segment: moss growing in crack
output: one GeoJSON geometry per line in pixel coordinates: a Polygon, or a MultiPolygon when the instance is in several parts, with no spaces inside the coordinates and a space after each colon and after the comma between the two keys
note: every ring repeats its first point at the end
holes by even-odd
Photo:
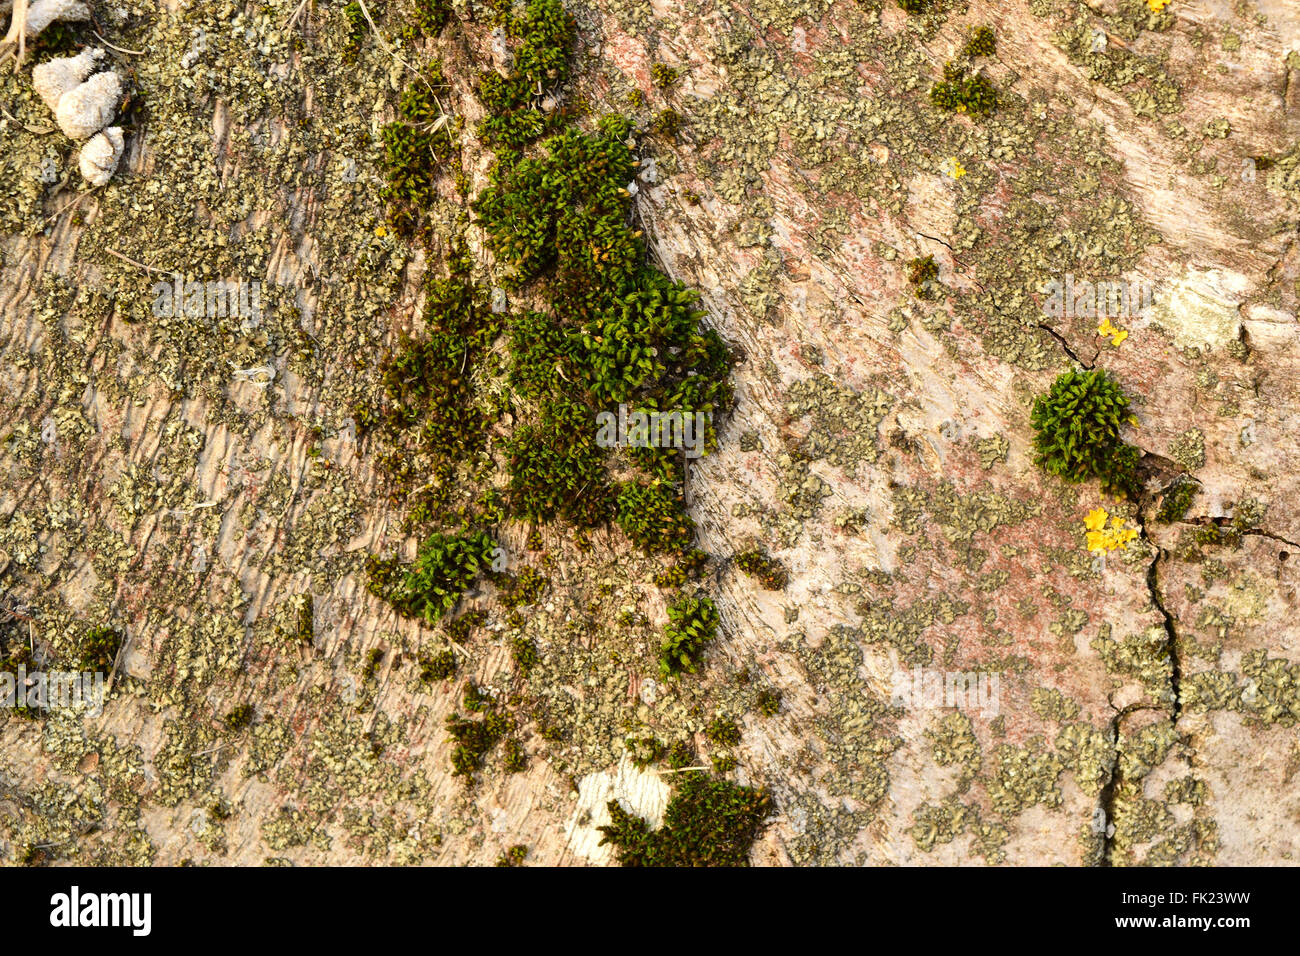
{"type": "Polygon", "coordinates": [[[1180,521],[1185,517],[1198,490],[1198,483],[1191,479],[1182,477],[1173,482],[1164,492],[1155,519],[1158,523],[1168,524],[1180,521]]]}
{"type": "Polygon", "coordinates": [[[759,790],[741,786],[700,773],[690,773],[678,786],[665,812],[663,827],[653,831],[643,819],[630,814],[613,800],[608,805],[612,823],[599,829],[603,833],[601,844],[614,844],[619,864],[626,866],[745,866],[749,864],[749,851],[772,807],[771,797],[759,790]]]}
{"type": "Polygon", "coordinates": [[[769,718],[776,716],[780,710],[782,697],[779,691],[769,689],[765,689],[758,694],[756,704],[758,712],[764,717],[769,718]]]}
{"type": "Polygon", "coordinates": [[[1129,399],[1117,382],[1104,370],[1068,370],[1055,380],[1048,394],[1035,399],[1031,418],[1035,433],[1036,463],[1049,473],[1069,482],[1100,480],[1105,491],[1118,494],[1135,494],[1138,488],[1136,467],[1140,452],[1122,440],[1120,432],[1131,416],[1129,399]]]}
{"type": "Polygon", "coordinates": [[[781,563],[756,548],[735,555],[737,567],[746,574],[757,578],[764,589],[774,591],[783,590],[788,581],[788,573],[781,563]]]}
{"type": "Polygon", "coordinates": [[[687,597],[668,607],[669,622],[665,629],[659,657],[661,675],[666,678],[678,675],[684,671],[693,673],[706,645],[715,637],[720,618],[712,601],[707,598],[687,597]]]}

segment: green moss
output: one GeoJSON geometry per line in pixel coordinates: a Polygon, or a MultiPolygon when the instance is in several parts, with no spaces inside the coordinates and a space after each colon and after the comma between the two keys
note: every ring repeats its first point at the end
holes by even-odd
{"type": "Polygon", "coordinates": [[[452,650],[446,650],[428,657],[421,657],[419,661],[421,681],[430,682],[452,679],[457,670],[457,662],[455,654],[452,650]]]}
{"type": "Polygon", "coordinates": [[[524,637],[516,637],[511,640],[512,658],[521,675],[527,677],[535,665],[540,662],[540,657],[535,644],[532,640],[524,637]]]}
{"type": "Polygon", "coordinates": [[[223,719],[226,728],[232,732],[237,732],[251,725],[255,716],[255,707],[249,703],[243,703],[232,709],[223,719]]]}
{"type": "Polygon", "coordinates": [[[521,866],[527,855],[527,847],[523,845],[514,845],[501,856],[494,865],[498,867],[516,867],[521,866]]]}
{"type": "Polygon", "coordinates": [[[681,71],[662,63],[655,63],[651,69],[651,75],[654,85],[660,89],[667,89],[676,83],[681,75],[681,71]]]}
{"type": "Polygon", "coordinates": [[[945,66],[943,81],[936,83],[930,92],[930,100],[935,107],[945,112],[954,112],[977,116],[984,116],[992,113],[998,105],[998,94],[991,82],[980,73],[971,73],[965,68],[950,63],[945,66]]]}
{"type": "Polygon", "coordinates": [[[758,578],[763,588],[775,591],[784,589],[788,581],[788,573],[782,564],[756,548],[736,555],[735,559],[738,568],[748,575],[758,578]]]}
{"type": "Polygon", "coordinates": [[[82,670],[102,672],[106,675],[111,672],[123,640],[122,635],[109,626],[96,626],[89,631],[80,646],[78,664],[82,670]]]}
{"type": "Polygon", "coordinates": [[[504,586],[501,601],[503,606],[510,609],[537,604],[549,585],[549,579],[532,567],[526,565],[504,586]]]}
{"type": "Polygon", "coordinates": [[[1036,463],[1046,471],[1069,482],[1100,480],[1105,490],[1112,493],[1134,494],[1138,486],[1136,467],[1140,452],[1120,439],[1121,430],[1131,416],[1129,400],[1118,383],[1103,369],[1086,371],[1072,370],[1061,374],[1054,382],[1048,394],[1035,400],[1031,419],[1035,432],[1036,463]]]}
{"type": "MultiPolygon", "coordinates": [[[[484,714],[480,719],[464,718],[454,712],[446,721],[450,741],[455,744],[452,755],[453,775],[471,777],[480,769],[487,754],[501,740],[514,731],[515,723],[509,716],[498,711],[492,698],[483,693],[472,683],[465,691],[464,703],[467,710],[484,714]]],[[[507,748],[507,760],[516,767],[524,756],[517,746],[513,749],[507,748]]]]}
{"type": "Polygon", "coordinates": [[[776,716],[780,710],[782,697],[780,692],[772,689],[765,689],[758,694],[757,701],[758,712],[764,717],[769,718],[776,716]]]}
{"type": "Polygon", "coordinates": [[[353,61],[357,58],[365,39],[368,26],[361,4],[352,0],[344,6],[342,11],[345,22],[345,40],[343,57],[345,61],[353,61]]]}
{"type": "Polygon", "coordinates": [[[1198,483],[1188,478],[1178,478],[1165,490],[1155,517],[1157,523],[1166,524],[1181,521],[1186,515],[1198,491],[1198,483]]]}
{"type": "Polygon", "coordinates": [[[741,742],[741,732],[737,724],[732,720],[718,716],[714,718],[706,725],[705,734],[710,741],[720,746],[735,746],[741,742]]]}
{"type": "Polygon", "coordinates": [[[962,50],[962,55],[969,58],[994,56],[996,49],[996,42],[993,30],[986,26],[980,26],[973,30],[962,50]]]}
{"type": "Polygon", "coordinates": [[[745,866],[749,864],[749,851],[772,807],[771,798],[764,792],[692,772],[678,786],[665,812],[663,827],[653,831],[643,819],[630,815],[615,801],[608,804],[612,824],[601,828],[603,844],[614,844],[620,864],[626,866],[745,866]]]}
{"type": "Polygon", "coordinates": [[[639,483],[627,482],[622,487],[617,498],[617,523],[632,542],[647,552],[684,552],[694,539],[694,522],[685,512],[684,498],[674,487],[666,482],[639,483]]]}
{"type": "Polygon", "coordinates": [[[389,602],[402,614],[433,624],[459,602],[461,596],[488,567],[496,545],[487,534],[480,532],[462,536],[435,534],[423,540],[414,563],[404,566],[395,559],[370,558],[367,567],[367,585],[370,592],[389,602]]]}
{"type": "Polygon", "coordinates": [[[720,617],[709,598],[687,597],[668,607],[669,622],[665,629],[659,657],[661,674],[666,678],[677,675],[685,671],[693,673],[706,644],[715,637],[720,617]]]}

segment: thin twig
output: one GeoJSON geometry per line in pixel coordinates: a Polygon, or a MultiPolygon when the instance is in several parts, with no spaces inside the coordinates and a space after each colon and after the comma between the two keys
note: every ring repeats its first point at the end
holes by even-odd
{"type": "Polygon", "coordinates": [[[141,56],[145,55],[145,51],[134,51],[116,46],[105,39],[96,31],[92,30],[91,32],[106,46],[117,52],[135,56],[141,56]]]}

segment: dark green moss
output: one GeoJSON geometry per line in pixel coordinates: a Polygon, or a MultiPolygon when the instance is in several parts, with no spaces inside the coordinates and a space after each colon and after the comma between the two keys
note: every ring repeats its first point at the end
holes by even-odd
{"type": "Polygon", "coordinates": [[[719,621],[719,616],[711,600],[699,597],[686,597],[668,607],[669,622],[665,629],[659,659],[661,673],[665,678],[678,675],[684,671],[694,673],[705,646],[715,637],[719,621]]]}
{"type": "Polygon", "coordinates": [[[489,566],[496,544],[484,532],[464,536],[432,535],[422,542],[415,561],[405,567],[393,559],[382,560],[373,557],[368,561],[367,586],[371,592],[387,601],[402,614],[433,624],[459,602],[462,595],[489,566]]]}
{"type": "Polygon", "coordinates": [[[1155,517],[1158,523],[1167,524],[1179,521],[1185,517],[1198,490],[1198,484],[1193,480],[1185,478],[1176,479],[1165,491],[1155,517]]]}
{"type": "Polygon", "coordinates": [[[106,675],[111,672],[123,640],[122,635],[109,626],[96,626],[88,632],[79,649],[79,665],[81,670],[101,672],[106,675]]]}
{"type": "Polygon", "coordinates": [[[421,679],[426,682],[441,681],[451,679],[457,671],[458,666],[455,654],[452,650],[446,650],[428,657],[420,657],[419,662],[421,679]]]}
{"type": "Polygon", "coordinates": [[[992,113],[997,108],[998,100],[996,89],[981,73],[971,73],[965,68],[950,63],[945,66],[945,78],[930,90],[930,101],[941,111],[963,113],[973,116],[983,116],[992,113]]]}
{"type": "Polygon", "coordinates": [[[615,845],[618,861],[625,866],[745,866],[749,864],[749,851],[772,807],[772,801],[766,793],[699,773],[688,773],[678,786],[665,812],[664,825],[653,831],[645,821],[626,812],[616,801],[608,804],[612,823],[601,828],[603,842],[615,845]]]}
{"type": "Polygon", "coordinates": [[[720,746],[735,746],[741,742],[741,732],[735,721],[718,716],[713,718],[706,726],[705,735],[710,741],[720,746]]]}
{"type": "Polygon", "coordinates": [[[251,725],[255,716],[255,707],[248,702],[238,705],[225,715],[223,722],[228,730],[232,732],[237,732],[251,725]]]}
{"type": "Polygon", "coordinates": [[[779,691],[767,689],[759,693],[757,699],[757,710],[763,716],[769,718],[776,716],[780,709],[782,697],[779,691]]]}
{"type": "Polygon", "coordinates": [[[530,639],[523,637],[516,637],[511,640],[512,658],[522,677],[528,677],[532,670],[541,660],[535,643],[530,639]]]}

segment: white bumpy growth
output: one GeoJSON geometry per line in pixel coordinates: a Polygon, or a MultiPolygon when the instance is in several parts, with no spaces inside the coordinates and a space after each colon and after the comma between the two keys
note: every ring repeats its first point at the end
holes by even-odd
{"type": "MultiPolygon", "coordinates": [[[[57,58],[33,68],[33,88],[54,114],[60,128],[71,140],[84,141],[79,161],[80,172],[94,187],[106,184],[115,172],[124,150],[123,131],[118,127],[111,127],[122,92],[122,79],[112,70],[95,73],[97,61],[105,55],[101,49],[87,49],[73,57],[57,58]]],[[[16,43],[21,57],[23,40],[36,37],[52,23],[58,21],[84,21],[90,19],[90,8],[81,0],[6,0],[0,0],[0,13],[13,10],[13,18],[0,50],[16,43]]]]}

